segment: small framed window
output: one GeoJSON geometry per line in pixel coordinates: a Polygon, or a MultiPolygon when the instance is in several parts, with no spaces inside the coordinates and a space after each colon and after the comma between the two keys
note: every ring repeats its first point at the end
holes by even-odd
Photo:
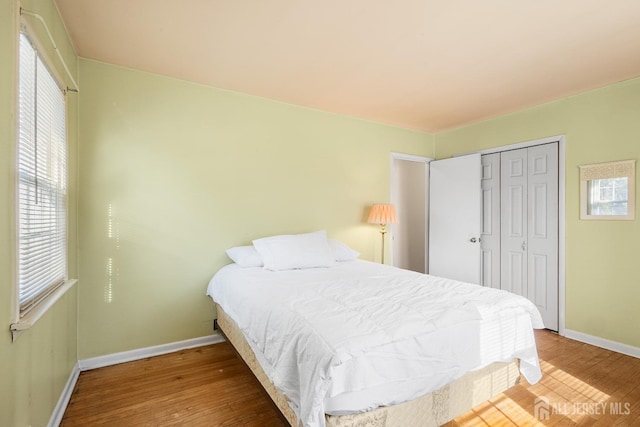
{"type": "Polygon", "coordinates": [[[635,160],[621,161],[580,166],[581,214],[581,220],[635,220],[635,160]]]}

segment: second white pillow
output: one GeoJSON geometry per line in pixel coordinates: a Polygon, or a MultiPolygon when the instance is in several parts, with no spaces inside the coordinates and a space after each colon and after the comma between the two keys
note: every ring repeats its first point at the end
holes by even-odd
{"type": "Polygon", "coordinates": [[[312,268],[319,267],[331,267],[335,262],[335,257],[327,239],[325,230],[317,232],[293,235],[282,235],[253,240],[254,246],[263,259],[264,265],[266,269],[276,271],[282,270],[312,268]]]}

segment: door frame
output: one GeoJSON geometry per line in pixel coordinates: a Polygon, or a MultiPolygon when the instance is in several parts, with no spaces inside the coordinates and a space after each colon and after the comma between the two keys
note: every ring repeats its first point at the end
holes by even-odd
{"type": "Polygon", "coordinates": [[[565,274],[566,220],[566,162],[565,151],[566,139],[565,135],[559,135],[512,144],[476,151],[481,154],[491,154],[499,152],[512,150],[557,142],[558,144],[558,334],[565,337],[565,322],[565,274]]]}
{"type": "MultiPolygon", "coordinates": [[[[401,160],[422,163],[427,165],[435,159],[429,157],[395,152],[390,152],[390,203],[397,205],[398,196],[395,191],[395,171],[394,160],[401,160]]],[[[425,266],[427,265],[428,259],[428,210],[429,206],[428,195],[428,174],[425,174],[426,185],[425,190],[425,210],[426,214],[425,235],[425,266]]],[[[395,237],[395,233],[396,231],[392,223],[389,231],[390,241],[390,261],[391,265],[394,265],[394,245],[391,243],[395,237]]]]}

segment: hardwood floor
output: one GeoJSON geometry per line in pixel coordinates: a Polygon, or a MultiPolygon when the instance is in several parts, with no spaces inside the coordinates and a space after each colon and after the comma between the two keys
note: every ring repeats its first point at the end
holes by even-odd
{"type": "Polygon", "coordinates": [[[536,332],[536,338],[543,377],[537,384],[531,385],[522,377],[521,383],[502,394],[450,422],[445,426],[534,426],[538,425],[553,426],[640,426],[640,359],[624,355],[565,338],[545,330],[536,332]],[[541,415],[548,408],[549,418],[542,421],[534,415],[541,415]]]}
{"type": "MultiPolygon", "coordinates": [[[[227,342],[81,373],[61,426],[87,426],[102,425],[125,426],[287,426],[256,380],[227,342]]],[[[535,331],[543,374],[542,380],[536,385],[529,385],[523,378],[520,384],[452,421],[446,426],[524,426],[535,425],[560,426],[627,426],[640,425],[640,360],[561,337],[547,331],[535,331]],[[547,408],[550,417],[542,422],[534,416],[536,406],[541,414],[547,408]]]]}
{"type": "Polygon", "coordinates": [[[238,357],[230,344],[226,342],[93,370],[81,373],[60,426],[96,426],[103,425],[123,427],[134,426],[288,426],[250,371],[238,357]]]}

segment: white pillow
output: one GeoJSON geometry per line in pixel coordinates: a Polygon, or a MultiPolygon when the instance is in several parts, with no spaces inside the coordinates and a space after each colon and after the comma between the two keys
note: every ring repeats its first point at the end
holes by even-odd
{"type": "Polygon", "coordinates": [[[238,265],[243,268],[256,267],[263,267],[264,265],[262,257],[257,251],[254,246],[240,246],[236,247],[232,247],[226,251],[227,255],[238,265]]]}
{"type": "Polygon", "coordinates": [[[262,256],[265,268],[273,271],[322,267],[331,267],[335,262],[334,254],[327,240],[325,231],[319,231],[317,232],[294,235],[283,235],[275,236],[254,240],[253,243],[258,253],[262,256]]]}
{"type": "Polygon", "coordinates": [[[359,257],[360,253],[351,248],[347,245],[337,240],[333,239],[328,239],[328,242],[333,251],[335,260],[339,262],[348,261],[354,261],[359,257]]]}

